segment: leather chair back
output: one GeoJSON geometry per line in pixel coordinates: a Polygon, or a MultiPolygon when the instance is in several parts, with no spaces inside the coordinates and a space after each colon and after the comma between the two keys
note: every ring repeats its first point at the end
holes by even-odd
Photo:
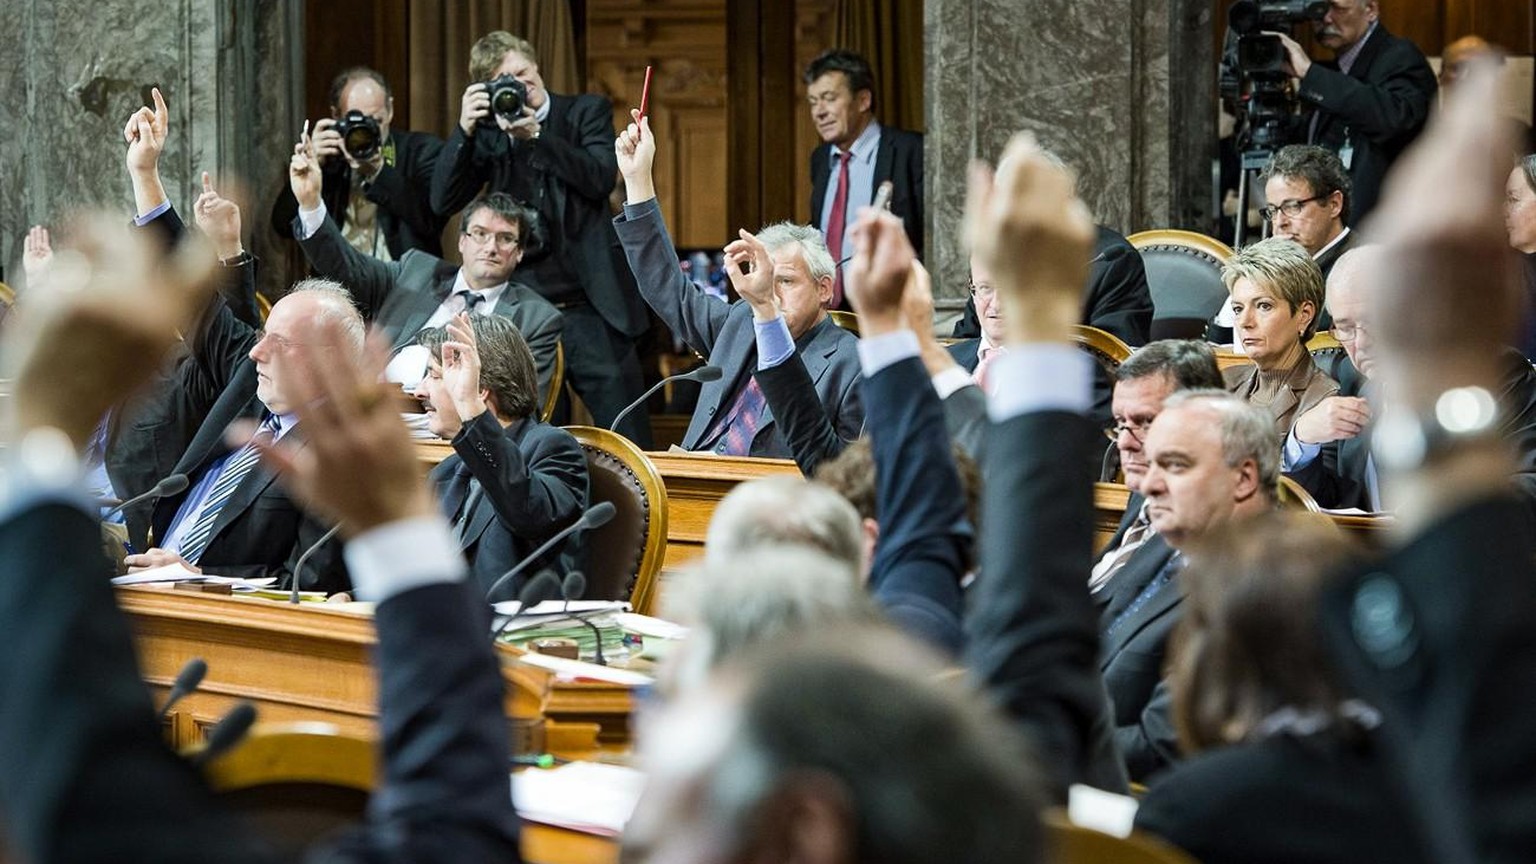
{"type": "Polygon", "coordinates": [[[587,456],[589,471],[589,500],[592,505],[606,500],[616,506],[616,515],[605,525],[586,533],[584,542],[587,548],[586,593],[585,599],[628,600],[636,612],[648,614],[652,606],[655,583],[665,550],[667,499],[662,477],[650,459],[628,439],[607,430],[582,426],[564,427],[579,441],[587,456]]]}
{"type": "Polygon", "coordinates": [[[1229,294],[1220,277],[1221,266],[1234,252],[1218,240],[1193,232],[1169,229],[1133,233],[1128,239],[1141,255],[1145,267],[1154,306],[1150,335],[1151,340],[1170,338],[1203,338],[1208,324],[1229,294]]]}

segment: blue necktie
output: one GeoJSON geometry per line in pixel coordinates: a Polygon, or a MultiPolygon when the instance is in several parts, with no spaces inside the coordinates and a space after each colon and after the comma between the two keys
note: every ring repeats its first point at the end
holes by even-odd
{"type": "Polygon", "coordinates": [[[208,494],[197,520],[183,537],[179,545],[179,553],[188,563],[196,564],[212,539],[214,525],[220,513],[238,487],[260,460],[255,445],[258,441],[270,441],[278,430],[279,424],[277,415],[269,415],[250,442],[232,454],[226,461],[208,494]]]}
{"type": "Polygon", "coordinates": [[[1182,566],[1182,556],[1176,551],[1143,590],[1137,596],[1113,621],[1107,629],[1105,635],[1111,635],[1165,587],[1182,566]]]}

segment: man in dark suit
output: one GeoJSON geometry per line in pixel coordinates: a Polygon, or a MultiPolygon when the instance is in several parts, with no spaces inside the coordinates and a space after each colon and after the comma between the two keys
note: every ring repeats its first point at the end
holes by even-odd
{"type": "MultiPolygon", "coordinates": [[[[323,176],[323,198],[345,240],[361,252],[385,260],[400,260],[408,250],[416,249],[433,256],[442,257],[441,235],[447,219],[432,210],[430,195],[432,175],[443,143],[438,137],[420,132],[392,129],[393,93],[386,79],[374,69],[360,66],[343,70],[334,80],[329,91],[332,116],[317,121],[311,129],[323,176]],[[337,124],[355,110],[378,124],[377,150],[370,155],[350,153],[347,142],[337,129],[337,124]]],[[[293,221],[300,207],[289,185],[285,183],[271,211],[272,229],[282,238],[293,238],[293,221]]]]}
{"type": "MultiPolygon", "coordinates": [[[[489,590],[500,576],[554,534],[580,517],[588,501],[588,472],[585,454],[570,433],[542,422],[538,416],[539,398],[531,355],[514,325],[501,316],[471,316],[461,314],[444,327],[425,331],[418,338],[432,353],[423,389],[428,428],[440,438],[451,440],[455,452],[430,472],[442,513],[452,521],[455,535],[482,593],[489,590]]],[[[575,560],[579,534],[528,567],[531,574],[550,564],[563,573],[575,560]]],[[[524,583],[518,581],[506,587],[501,600],[516,597],[524,583]]]]}
{"type": "MultiPolygon", "coordinates": [[[[8,841],[26,860],[60,862],[115,860],[276,864],[275,851],[210,795],[194,768],[167,748],[136,664],[127,618],[117,609],[88,503],[76,485],[79,450],[95,421],[120,394],[141,384],[175,332],[206,299],[183,269],[153,269],[120,238],[97,236],[93,276],[75,270],[70,300],[32,321],[40,337],[23,357],[15,397],[27,403],[6,453],[9,483],[0,499],[0,566],[13,575],[47,572],[47,578],[13,578],[0,585],[0,620],[27,648],[0,661],[0,685],[17,700],[0,721],[0,796],[8,841]]],[[[346,370],[308,380],[337,380],[340,385],[301,394],[335,410],[304,418],[320,458],[295,462],[288,446],[278,469],[317,506],[349,525],[360,593],[377,605],[382,781],[365,826],[317,851],[317,860],[387,862],[518,862],[518,820],[507,792],[506,758],[509,748],[500,670],[486,637],[487,615],[466,582],[446,527],[435,519],[405,431],[387,404],[375,370],[358,370],[351,359],[346,370]]],[[[316,335],[331,342],[344,338],[329,319],[316,335]]]]}
{"type": "MultiPolygon", "coordinates": [[[[863,413],[857,387],[860,375],[856,336],[833,323],[826,311],[834,279],[832,260],[815,229],[783,222],[766,227],[756,237],[742,230],[742,239],[727,248],[731,267],[739,271],[744,261],[752,261],[757,277],[772,272],[771,295],[728,305],[707,295],[682,274],[656,199],[651,170],[655,155],[655,141],[647,119],[621,133],[615,145],[627,192],[623,215],[615,219],[615,227],[643,297],[673,332],[725,373],[720,380],[705,383],[681,447],[737,456],[791,457],[792,453],[754,373],[798,353],[813,383],[820,407],[842,440],[852,440],[863,426],[863,413]]],[[[752,291],[762,287],[754,277],[752,291]]]]}
{"type": "Polygon", "coordinates": [[[853,254],[849,236],[858,208],[872,204],[882,183],[892,182],[889,210],[903,221],[912,246],[921,256],[924,230],[923,135],[879,123],[875,118],[874,76],[866,59],[851,51],[836,49],[824,52],[809,64],[803,74],[813,122],[823,143],[812,151],[810,165],[812,186],[810,224],[822,230],[828,248],[839,270],[830,309],[850,309],[842,285],[843,262],[853,254]]]}
{"type": "Polygon", "coordinates": [[[1336,54],[1332,62],[1313,62],[1299,44],[1284,34],[1278,35],[1287,53],[1287,72],[1301,80],[1297,95],[1313,111],[1304,119],[1307,141],[1337,152],[1350,177],[1352,186],[1351,225],[1359,225],[1377,204],[1383,179],[1394,162],[1423,129],[1438,89],[1434,74],[1422,52],[1411,41],[1391,35],[1379,22],[1378,0],[1333,0],[1324,19],[1313,24],[1316,41],[1336,54]]]}
{"type": "Polygon", "coordinates": [[[531,211],[504,194],[488,194],[473,201],[463,212],[458,248],[463,264],[459,267],[422,252],[411,250],[398,261],[384,262],[359,252],[342,237],[321,196],[321,173],[313,153],[301,142],[290,165],[290,182],[300,206],[293,231],[315,271],[342,283],[350,290],[365,319],[379,326],[396,354],[386,372],[389,378],[413,390],[427,370],[425,352],[416,342],[416,334],[429,327],[441,326],[460,311],[507,316],[517,325],[535,358],[542,396],[552,384],[562,332],[562,316],[549,302],[512,277],[521,262],[535,221],[531,211]]]}
{"type": "MultiPolygon", "coordinates": [[[[1376,465],[1371,449],[1373,422],[1386,407],[1379,389],[1372,384],[1376,366],[1374,314],[1370,304],[1369,285],[1389,263],[1386,250],[1378,246],[1362,246],[1343,256],[1330,277],[1326,302],[1335,319],[1333,331],[1348,355],[1323,370],[1340,382],[1340,393],[1323,401],[1299,417],[1284,446],[1283,469],[1312,494],[1321,506],[1333,509],[1353,508],[1373,512],[1385,509],[1376,465]]],[[[1536,514],[1536,373],[1529,361],[1512,348],[1487,345],[1490,355],[1497,358],[1501,375],[1498,396],[1498,432],[1515,455],[1517,468],[1510,476],[1517,492],[1536,514]]]]}
{"type": "MultiPolygon", "coordinates": [[[[644,389],[634,343],[650,324],[644,308],[635,293],[611,226],[609,198],[615,183],[612,104],[605,97],[589,94],[570,96],[551,93],[544,87],[533,45],[505,31],[493,31],[472,46],[469,68],[471,82],[463,95],[460,118],[441,155],[433,181],[432,202],[437,212],[452,212],[467,203],[483,186],[490,192],[506,192],[538,213],[537,247],[530,249],[528,262],[520,277],[562,311],[567,379],[590,410],[598,426],[607,427],[644,389]],[[510,117],[493,111],[486,83],[506,75],[518,80],[526,92],[520,112],[510,117]]],[[[619,431],[646,449],[651,441],[648,413],[643,407],[631,413],[619,431]]]]}

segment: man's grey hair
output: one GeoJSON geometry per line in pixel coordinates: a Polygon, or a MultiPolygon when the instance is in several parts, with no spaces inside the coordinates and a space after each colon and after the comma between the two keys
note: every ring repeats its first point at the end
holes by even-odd
{"type": "Polygon", "coordinates": [[[765,225],[756,235],[771,254],[785,247],[793,245],[798,247],[804,259],[809,274],[813,280],[819,281],[823,278],[830,278],[835,275],[836,265],[827,247],[822,232],[817,228],[786,221],[765,225]]]}
{"type": "Polygon", "coordinates": [[[1164,376],[1173,383],[1175,390],[1210,389],[1221,389],[1224,382],[1212,348],[1206,341],[1191,339],[1165,339],[1151,342],[1135,350],[1115,369],[1115,381],[1122,382],[1154,376],[1164,376]]]}
{"type": "Polygon", "coordinates": [[[793,545],[770,546],[702,565],[685,574],[666,599],[666,615],[691,627],[687,645],[680,651],[668,681],[685,690],[704,683],[712,671],[727,661],[767,646],[791,642],[822,629],[837,631],[850,622],[872,623],[881,619],[878,610],[862,585],[859,574],[849,562],[833,558],[816,549],[793,545]]]}
{"type": "Polygon", "coordinates": [[[1280,446],[1274,431],[1274,422],[1268,413],[1227,391],[1215,389],[1177,391],[1164,401],[1163,412],[1182,407],[1210,409],[1219,415],[1219,429],[1225,465],[1235,468],[1251,458],[1258,468],[1260,486],[1271,499],[1275,497],[1279,478],[1280,446]]]}
{"type": "Polygon", "coordinates": [[[856,574],[862,572],[862,523],[852,504],[831,489],[799,477],[776,476],[757,479],[739,485],[721,500],[712,517],[706,536],[705,560],[707,564],[732,564],[766,547],[798,546],[815,549],[851,567],[856,574]]]}
{"type": "Polygon", "coordinates": [[[320,301],[320,317],[339,326],[346,343],[344,347],[361,354],[366,338],[366,325],[351,294],[337,281],[321,278],[308,278],[295,283],[289,293],[313,293],[320,301]]]}
{"type": "Polygon", "coordinates": [[[740,694],[734,740],[707,776],[700,804],[739,848],[763,818],[762,806],[809,775],[841,786],[855,827],[851,860],[906,864],[970,861],[1036,862],[1042,859],[1043,834],[1038,818],[1043,777],[1020,732],[951,676],[941,676],[916,645],[889,630],[851,629],[758,653],[735,671],[740,694]]]}

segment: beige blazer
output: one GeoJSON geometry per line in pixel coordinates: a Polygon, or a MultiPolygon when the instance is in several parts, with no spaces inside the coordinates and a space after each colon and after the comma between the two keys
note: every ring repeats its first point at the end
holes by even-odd
{"type": "MultiPolygon", "coordinates": [[[[1310,353],[1304,353],[1302,361],[1292,370],[1283,388],[1267,408],[1274,419],[1276,434],[1283,439],[1288,435],[1297,416],[1312,408],[1323,399],[1338,393],[1339,385],[1315,366],[1310,353]]],[[[1223,373],[1228,391],[1250,401],[1258,383],[1258,366],[1248,363],[1227,368],[1223,373]]]]}

